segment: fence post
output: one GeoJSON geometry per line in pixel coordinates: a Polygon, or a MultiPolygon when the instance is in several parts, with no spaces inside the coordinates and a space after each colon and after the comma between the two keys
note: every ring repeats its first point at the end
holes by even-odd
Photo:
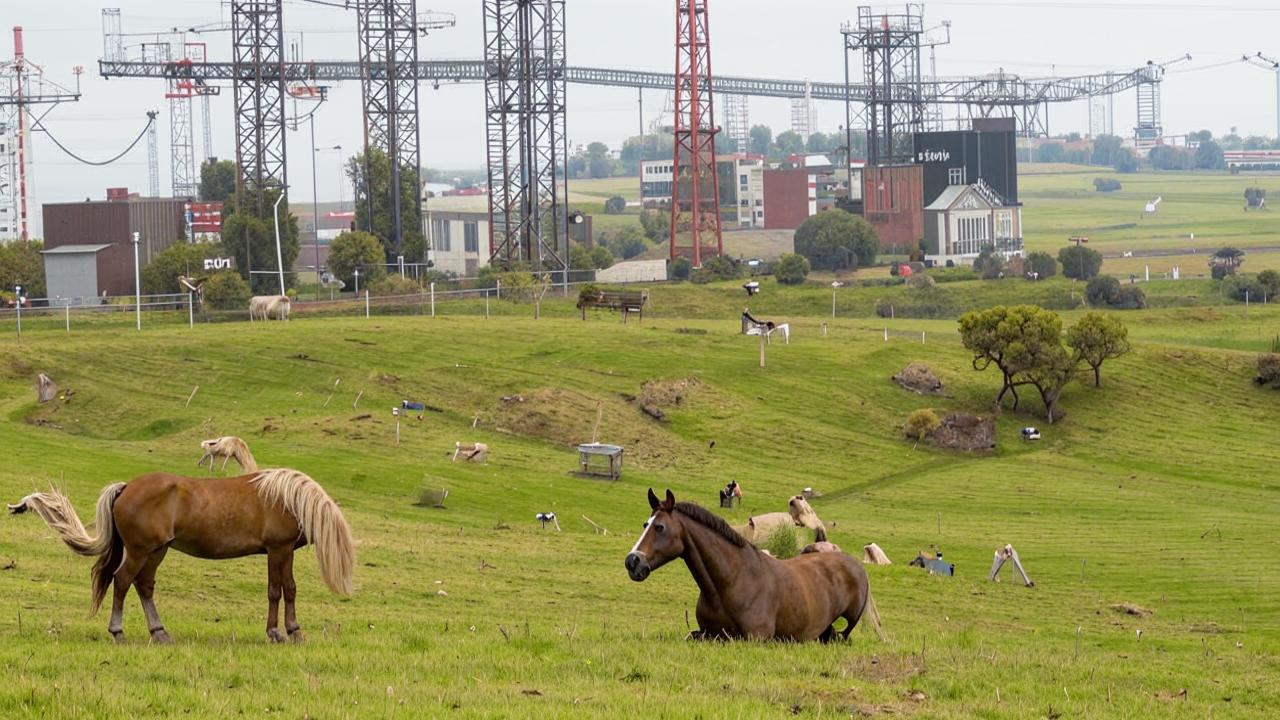
{"type": "Polygon", "coordinates": [[[365,302],[366,318],[370,318],[370,302],[369,291],[366,289],[364,296],[365,302]]]}
{"type": "Polygon", "coordinates": [[[921,335],[921,340],[922,344],[925,344],[925,331],[922,330],[921,335]]]}
{"type": "Polygon", "coordinates": [[[435,309],[435,283],[431,281],[430,286],[430,293],[431,313],[431,317],[435,317],[436,314],[435,309]]]}
{"type": "Polygon", "coordinates": [[[501,283],[499,278],[496,282],[496,295],[497,299],[501,300],[501,283]]]}
{"type": "Polygon", "coordinates": [[[887,326],[885,326],[884,331],[884,342],[888,342],[888,335],[887,326]]]}
{"type": "Polygon", "coordinates": [[[69,314],[70,305],[69,301],[64,307],[65,311],[66,333],[69,334],[70,332],[70,312],[69,314]]]}
{"type": "Polygon", "coordinates": [[[194,293],[189,292],[188,302],[189,310],[189,327],[192,328],[194,327],[194,293]]]}
{"type": "Polygon", "coordinates": [[[21,315],[22,305],[21,298],[18,298],[18,302],[16,303],[17,319],[17,336],[20,341],[22,328],[21,323],[21,315]]]}
{"type": "Polygon", "coordinates": [[[490,316],[490,290],[486,289],[485,292],[485,316],[488,320],[490,316]]]}

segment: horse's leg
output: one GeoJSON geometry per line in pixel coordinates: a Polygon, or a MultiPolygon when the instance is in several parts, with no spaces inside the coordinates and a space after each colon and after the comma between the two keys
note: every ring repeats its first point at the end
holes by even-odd
{"type": "Polygon", "coordinates": [[[126,546],[124,550],[124,560],[114,574],[114,588],[111,617],[108,628],[116,642],[124,642],[123,625],[123,606],[129,588],[147,560],[148,553],[137,551],[126,546]]]}
{"type": "Polygon", "coordinates": [[[282,583],[283,597],[285,604],[285,627],[289,637],[294,642],[301,642],[305,639],[296,618],[295,606],[296,594],[296,585],[292,569],[294,554],[294,549],[290,548],[284,558],[282,564],[282,583]]]}
{"type": "Polygon", "coordinates": [[[152,641],[159,644],[170,644],[172,640],[165,630],[161,622],[153,599],[156,573],[158,567],[167,553],[167,546],[163,546],[148,556],[142,569],[137,575],[134,584],[147,620],[152,641]]]}
{"type": "Polygon", "coordinates": [[[278,629],[279,602],[283,594],[282,587],[283,564],[285,556],[292,554],[292,546],[287,547],[268,548],[268,610],[266,631],[269,638],[272,642],[283,642],[285,638],[278,629]]]}
{"type": "Polygon", "coordinates": [[[226,467],[231,457],[230,455],[223,455],[223,461],[220,472],[225,475],[226,467]]]}

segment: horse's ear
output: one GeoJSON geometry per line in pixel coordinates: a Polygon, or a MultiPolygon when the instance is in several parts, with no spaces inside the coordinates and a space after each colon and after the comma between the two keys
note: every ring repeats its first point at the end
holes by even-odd
{"type": "Polygon", "coordinates": [[[667,489],[666,493],[666,497],[663,503],[663,508],[669,511],[673,509],[675,505],[675,499],[673,494],[671,490],[667,489]]]}
{"type": "Polygon", "coordinates": [[[659,500],[651,487],[648,491],[648,499],[652,510],[657,510],[659,506],[659,500]]]}

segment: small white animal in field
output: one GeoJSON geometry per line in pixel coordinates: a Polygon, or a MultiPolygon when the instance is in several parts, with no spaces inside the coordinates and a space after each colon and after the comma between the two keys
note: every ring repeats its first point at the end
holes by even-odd
{"type": "Polygon", "coordinates": [[[197,464],[198,468],[208,461],[210,471],[212,472],[214,463],[217,458],[223,458],[221,470],[225,471],[228,460],[234,458],[245,472],[256,472],[259,468],[246,443],[240,438],[233,436],[225,436],[200,442],[204,453],[197,464]]]}

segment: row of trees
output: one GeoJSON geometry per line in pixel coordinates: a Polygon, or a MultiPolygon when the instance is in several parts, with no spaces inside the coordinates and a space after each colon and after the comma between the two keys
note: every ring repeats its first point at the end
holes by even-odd
{"type": "MultiPolygon", "coordinates": [[[[253,274],[252,270],[277,270],[275,235],[275,220],[272,213],[280,191],[274,188],[262,189],[260,198],[248,193],[244,199],[246,207],[237,207],[236,186],[237,167],[231,160],[209,161],[202,165],[199,192],[200,198],[205,201],[223,202],[222,227],[220,253],[235,258],[237,271],[255,293],[262,294],[279,292],[277,277],[264,274],[253,274]]],[[[292,275],[291,271],[300,249],[297,217],[288,211],[287,199],[280,207],[280,255],[287,275],[292,275]]],[[[173,262],[187,262],[190,257],[172,258],[173,262]]]]}
{"type": "Polygon", "coordinates": [[[22,286],[26,297],[31,298],[41,298],[47,295],[42,251],[43,243],[38,240],[21,241],[17,240],[7,243],[0,243],[0,292],[4,298],[12,300],[11,295],[15,286],[22,286]]]}
{"type": "Polygon", "coordinates": [[[1128,352],[1127,328],[1115,318],[1095,312],[1088,313],[1063,334],[1061,318],[1054,312],[1032,305],[1010,307],[998,306],[984,310],[966,313],[959,321],[963,345],[973,353],[972,367],[979,372],[995,367],[1001,373],[1002,385],[994,400],[997,409],[1004,406],[1006,396],[1012,397],[1012,409],[1018,409],[1020,402],[1018,388],[1032,386],[1040,396],[1047,420],[1051,423],[1063,416],[1056,408],[1063,391],[1083,363],[1092,369],[1095,388],[1101,384],[1100,368],[1106,360],[1118,357],[1128,352]]]}

